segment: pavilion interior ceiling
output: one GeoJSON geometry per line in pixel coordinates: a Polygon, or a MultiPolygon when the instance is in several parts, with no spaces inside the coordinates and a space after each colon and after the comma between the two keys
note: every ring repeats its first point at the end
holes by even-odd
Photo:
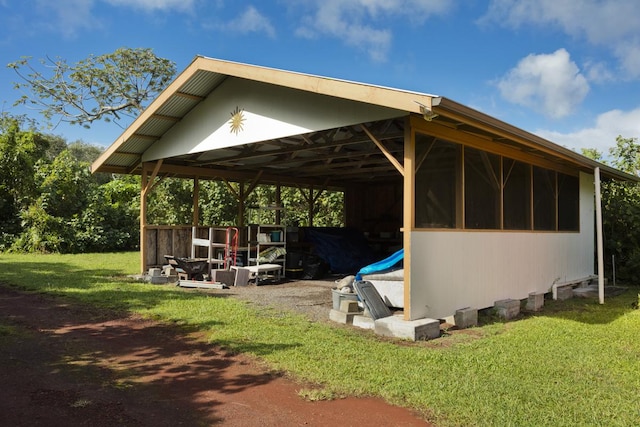
{"type": "Polygon", "coordinates": [[[404,148],[404,117],[366,124],[343,127],[203,152],[183,155],[165,159],[163,166],[181,166],[179,170],[206,171],[233,180],[245,175],[249,180],[260,172],[262,181],[268,182],[277,180],[285,184],[289,183],[308,184],[316,183],[332,186],[340,186],[345,183],[386,181],[401,178],[401,174],[364,130],[363,125],[383,146],[385,151],[402,164],[404,148]]]}

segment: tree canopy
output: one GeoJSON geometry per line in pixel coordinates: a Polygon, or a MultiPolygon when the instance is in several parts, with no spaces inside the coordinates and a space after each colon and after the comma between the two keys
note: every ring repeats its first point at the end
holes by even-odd
{"type": "Polygon", "coordinates": [[[21,80],[13,86],[24,93],[15,103],[30,106],[39,110],[48,122],[56,120],[89,127],[95,120],[118,121],[124,116],[135,117],[145,107],[145,103],[155,98],[157,94],[165,88],[177,72],[174,62],[156,56],[150,48],[121,48],[112,53],[89,57],[71,65],[65,59],[48,57],[39,61],[40,67],[34,66],[28,56],[7,65],[14,70],[21,80]]]}

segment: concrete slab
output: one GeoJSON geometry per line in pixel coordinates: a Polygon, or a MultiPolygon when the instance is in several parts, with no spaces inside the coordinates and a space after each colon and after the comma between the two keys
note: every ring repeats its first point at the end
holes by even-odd
{"type": "Polygon", "coordinates": [[[390,316],[375,320],[375,333],[379,335],[398,338],[407,339],[414,341],[438,338],[440,335],[440,322],[434,319],[426,318],[409,321],[404,320],[402,316],[390,316]]]}
{"type": "Polygon", "coordinates": [[[181,280],[177,283],[179,287],[191,288],[214,289],[225,289],[227,286],[221,283],[190,280],[181,280]]]}

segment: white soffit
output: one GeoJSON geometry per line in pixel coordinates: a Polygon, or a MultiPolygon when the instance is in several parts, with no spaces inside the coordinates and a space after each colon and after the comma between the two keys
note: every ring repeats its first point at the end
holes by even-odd
{"type": "Polygon", "coordinates": [[[167,132],[143,154],[142,161],[150,161],[182,155],[203,152],[328,129],[403,116],[406,112],[381,106],[343,99],[260,82],[229,77],[200,104],[167,132]]]}

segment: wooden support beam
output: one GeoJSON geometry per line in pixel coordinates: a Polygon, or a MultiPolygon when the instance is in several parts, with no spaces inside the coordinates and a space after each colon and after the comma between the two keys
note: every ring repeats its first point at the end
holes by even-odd
{"type": "Polygon", "coordinates": [[[378,147],[387,158],[394,166],[398,170],[403,177],[405,173],[404,168],[398,161],[387,149],[369,130],[363,123],[361,127],[363,130],[369,137],[378,147]]]}
{"type": "Polygon", "coordinates": [[[160,176],[158,180],[156,182],[155,178],[156,178],[161,167],[163,162],[162,158],[161,160],[157,161],[151,176],[149,178],[144,190],[145,194],[149,194],[155,187],[155,186],[165,178],[168,176],[166,175],[160,176]]]}
{"type": "Polygon", "coordinates": [[[238,191],[236,191],[231,184],[226,178],[222,178],[223,181],[229,190],[236,199],[239,200],[240,195],[238,191]]]}
{"type": "Polygon", "coordinates": [[[253,192],[260,181],[260,177],[262,176],[263,170],[260,170],[256,176],[253,180],[246,192],[247,197],[249,195],[253,192]]]}

